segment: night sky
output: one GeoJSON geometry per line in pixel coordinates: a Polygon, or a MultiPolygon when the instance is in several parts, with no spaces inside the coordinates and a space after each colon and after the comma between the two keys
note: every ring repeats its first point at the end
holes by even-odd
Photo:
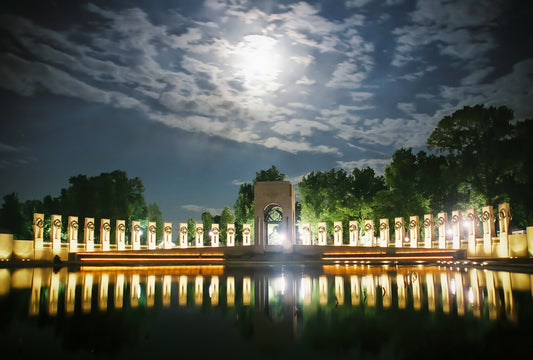
{"type": "Polygon", "coordinates": [[[146,202],[158,202],[165,221],[184,222],[190,217],[199,220],[202,210],[219,214],[225,205],[233,207],[240,183],[252,181],[256,172],[276,165],[294,185],[310,171],[371,166],[380,175],[399,146],[423,151],[426,139],[441,118],[466,105],[506,105],[514,111],[516,119],[533,118],[533,1],[368,0],[278,1],[217,0],[113,1],[2,1],[0,6],[0,196],[16,191],[21,201],[59,195],[71,176],[82,174],[90,176],[119,169],[144,180],[146,202]]]}

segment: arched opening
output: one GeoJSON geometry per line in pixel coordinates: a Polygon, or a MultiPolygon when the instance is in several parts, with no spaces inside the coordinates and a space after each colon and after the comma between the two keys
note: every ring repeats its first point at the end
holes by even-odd
{"type": "Polygon", "coordinates": [[[287,235],[283,225],[283,209],[277,204],[270,204],[265,208],[264,215],[264,219],[266,239],[266,245],[280,245],[284,244],[287,235]]]}

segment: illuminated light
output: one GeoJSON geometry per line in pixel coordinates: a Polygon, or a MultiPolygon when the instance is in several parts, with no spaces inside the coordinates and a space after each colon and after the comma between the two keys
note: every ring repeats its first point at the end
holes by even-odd
{"type": "Polygon", "coordinates": [[[470,229],[471,225],[471,221],[467,220],[466,219],[463,223],[463,227],[466,229],[470,229]]]}
{"type": "Polygon", "coordinates": [[[448,228],[447,231],[446,231],[449,236],[452,236],[453,234],[453,232],[451,228],[448,228]]]}
{"type": "Polygon", "coordinates": [[[469,286],[467,292],[467,296],[468,300],[472,305],[474,302],[474,294],[472,289],[473,288],[469,286]]]}
{"type": "Polygon", "coordinates": [[[409,242],[410,241],[409,237],[405,237],[404,240],[404,242],[409,242]]]}
{"type": "Polygon", "coordinates": [[[450,280],[450,291],[454,296],[456,293],[456,291],[455,280],[456,279],[452,278],[450,280]]]}

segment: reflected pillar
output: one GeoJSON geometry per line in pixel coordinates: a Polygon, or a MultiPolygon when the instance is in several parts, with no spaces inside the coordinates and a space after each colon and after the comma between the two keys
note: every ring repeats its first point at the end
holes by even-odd
{"type": "Polygon", "coordinates": [[[379,283],[381,290],[382,300],[382,304],[384,308],[388,308],[391,306],[392,302],[391,283],[390,278],[388,274],[382,274],[379,279],[379,283]]]}
{"type": "Polygon", "coordinates": [[[125,281],[125,277],[123,273],[119,273],[116,277],[115,285],[114,300],[115,308],[118,309],[122,309],[123,305],[124,287],[125,281]]]}
{"type": "Polygon", "coordinates": [[[405,309],[406,307],[406,285],[405,283],[403,274],[397,274],[396,278],[397,290],[398,308],[401,309],[405,309]]]}
{"type": "Polygon", "coordinates": [[[428,301],[428,310],[431,312],[435,312],[436,308],[436,301],[435,286],[433,274],[432,272],[427,272],[425,276],[426,280],[427,293],[428,301]]]}
{"type": "Polygon", "coordinates": [[[146,287],[146,303],[147,307],[151,308],[154,306],[155,300],[155,287],[156,279],[155,275],[149,275],[147,276],[146,287]]]}
{"type": "Polygon", "coordinates": [[[65,295],[66,293],[65,305],[65,309],[67,314],[73,314],[75,309],[75,301],[77,281],[77,273],[70,273],[69,271],[68,275],[65,295]]]}
{"type": "Polygon", "coordinates": [[[442,309],[444,313],[449,314],[450,312],[450,303],[449,292],[448,277],[446,272],[442,272],[440,275],[441,294],[442,300],[442,309]]]}
{"type": "Polygon", "coordinates": [[[135,308],[138,307],[139,302],[138,301],[141,295],[140,280],[140,275],[138,274],[133,274],[131,275],[130,288],[130,304],[131,308],[135,308]]]}
{"type": "Polygon", "coordinates": [[[162,303],[164,307],[169,307],[171,304],[171,293],[172,279],[171,275],[165,275],[163,276],[162,287],[162,303]]]}
{"type": "Polygon", "coordinates": [[[82,312],[87,313],[91,311],[92,294],[93,280],[93,274],[89,272],[88,272],[84,274],[83,282],[82,297],[82,312]]]}
{"type": "Polygon", "coordinates": [[[233,307],[235,302],[235,278],[232,276],[228,276],[226,280],[226,285],[227,305],[229,307],[233,307]]]}
{"type": "Polygon", "coordinates": [[[103,311],[107,310],[108,301],[109,289],[109,274],[107,273],[103,273],[100,275],[99,290],[98,302],[99,304],[99,309],[103,311]]]}
{"type": "Polygon", "coordinates": [[[202,305],[203,301],[203,276],[199,275],[197,275],[195,279],[195,305],[202,305]]]}
{"type": "Polygon", "coordinates": [[[360,305],[360,286],[359,279],[357,275],[353,275],[350,277],[351,297],[351,302],[353,306],[356,306],[360,305]]]}
{"type": "Polygon", "coordinates": [[[319,301],[320,305],[327,305],[328,299],[328,284],[327,277],[324,275],[320,276],[319,277],[319,301]]]}
{"type": "Polygon", "coordinates": [[[219,301],[219,280],[218,276],[215,275],[211,277],[211,282],[209,288],[209,294],[211,301],[211,305],[216,306],[218,305],[219,301]]]}
{"type": "Polygon", "coordinates": [[[344,305],[344,278],[341,276],[335,276],[335,290],[336,304],[342,306],[340,305],[344,305]]]}
{"type": "Polygon", "coordinates": [[[243,280],[243,305],[245,306],[249,306],[251,303],[251,278],[249,277],[244,277],[243,280]]]}
{"type": "Polygon", "coordinates": [[[57,313],[59,295],[60,277],[60,273],[51,272],[53,273],[50,276],[49,296],[48,303],[48,314],[54,317],[57,313]]]}
{"type": "Polygon", "coordinates": [[[181,275],[179,279],[179,284],[178,301],[180,306],[186,306],[187,304],[187,276],[183,275],[181,275]]]}

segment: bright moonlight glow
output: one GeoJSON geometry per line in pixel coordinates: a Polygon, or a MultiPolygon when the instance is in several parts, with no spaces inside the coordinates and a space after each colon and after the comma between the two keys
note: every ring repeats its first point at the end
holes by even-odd
{"type": "Polygon", "coordinates": [[[242,78],[246,87],[255,90],[274,90],[279,86],[276,82],[276,78],[281,70],[280,65],[281,65],[280,56],[276,47],[278,41],[268,36],[258,35],[249,35],[244,37],[244,40],[237,45],[235,66],[237,70],[238,77],[242,78]]]}

